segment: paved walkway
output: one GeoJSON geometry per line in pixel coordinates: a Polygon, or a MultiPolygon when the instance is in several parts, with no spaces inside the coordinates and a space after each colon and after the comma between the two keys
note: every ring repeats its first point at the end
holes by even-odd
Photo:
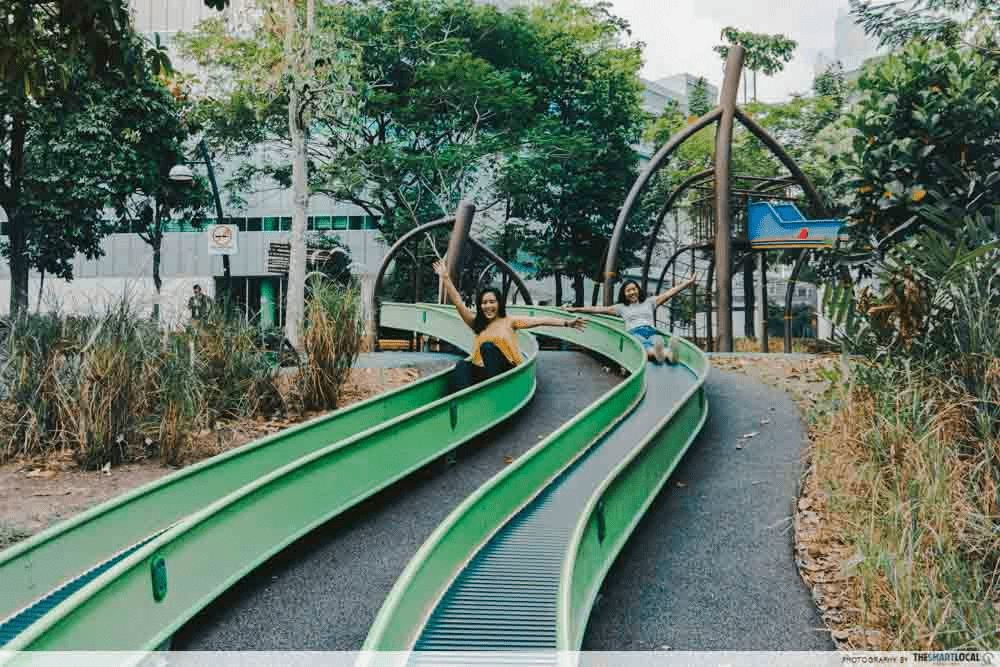
{"type": "Polygon", "coordinates": [[[834,646],[807,589],[797,573],[793,559],[792,510],[802,466],[800,456],[806,436],[795,405],[782,392],[752,381],[744,375],[712,369],[708,378],[709,416],[703,429],[609,571],[591,617],[583,646],[585,650],[654,650],[668,646],[675,650],[834,650],[834,646]],[[743,434],[758,432],[739,449],[735,448],[743,434]]]}

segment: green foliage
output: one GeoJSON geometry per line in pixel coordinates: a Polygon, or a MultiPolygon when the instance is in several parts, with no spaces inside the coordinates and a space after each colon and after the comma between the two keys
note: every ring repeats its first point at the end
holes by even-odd
{"type": "Polygon", "coordinates": [[[310,283],[311,291],[306,307],[306,322],[302,337],[302,345],[308,360],[298,375],[298,384],[306,408],[336,409],[339,393],[357,357],[364,331],[360,291],[356,285],[346,287],[315,278],[310,283]]]}
{"type": "Polygon", "coordinates": [[[708,97],[707,80],[703,77],[699,77],[691,89],[689,97],[689,114],[697,117],[701,117],[712,109],[712,102],[708,97]]]}
{"type": "MultiPolygon", "coordinates": [[[[543,90],[538,91],[548,110],[528,135],[528,149],[510,157],[502,172],[501,187],[510,198],[512,215],[541,223],[527,239],[527,249],[537,257],[536,276],[546,276],[558,271],[565,275],[597,278],[622,198],[636,176],[638,158],[631,146],[638,141],[642,118],[638,72],[641,64],[639,47],[618,44],[621,25],[600,6],[591,9],[567,0],[534,9],[529,26],[538,31],[542,45],[541,62],[563,65],[546,73],[543,90]]],[[[627,257],[640,238],[634,218],[628,227],[623,251],[627,257]]],[[[583,304],[582,279],[577,280],[576,302],[583,304]]]]}
{"type": "Polygon", "coordinates": [[[996,77],[999,63],[968,50],[955,50],[932,44],[911,44],[863,74],[858,84],[862,95],[848,117],[853,130],[852,148],[839,168],[839,193],[849,201],[851,243],[844,250],[853,257],[864,257],[873,251],[880,253],[929,225],[948,235],[955,234],[954,223],[994,204],[1000,194],[1000,163],[994,147],[1000,128],[1000,78],[996,77]]]}
{"type": "Polygon", "coordinates": [[[975,45],[980,52],[994,58],[1000,57],[997,27],[1000,23],[1000,7],[992,0],[928,0],[876,2],[869,0],[850,0],[851,12],[864,27],[865,32],[878,38],[883,46],[899,47],[912,41],[937,40],[950,47],[956,47],[963,43],[975,45]]]}
{"type": "Polygon", "coordinates": [[[728,25],[722,31],[720,37],[729,43],[715,46],[712,48],[724,61],[728,58],[731,47],[738,45],[743,46],[746,51],[744,62],[744,67],[754,73],[753,99],[756,100],[756,73],[760,72],[767,76],[780,72],[786,63],[792,59],[797,42],[780,34],[772,35],[742,31],[728,25]]]}
{"type": "Polygon", "coordinates": [[[153,150],[159,132],[172,139],[181,133],[178,118],[170,116],[172,100],[152,76],[169,68],[169,63],[158,43],[149,47],[132,31],[126,3],[120,1],[68,0],[53,8],[54,3],[17,3],[0,30],[14,32],[10,40],[0,40],[0,104],[6,111],[0,123],[0,203],[9,218],[9,237],[2,251],[10,261],[12,278],[11,306],[12,312],[27,305],[27,275],[29,267],[70,279],[73,256],[79,252],[91,258],[100,253],[100,238],[113,229],[104,219],[103,212],[115,193],[132,191],[137,174],[147,172],[146,160],[161,161],[172,156],[140,154],[143,146],[153,150]]]}

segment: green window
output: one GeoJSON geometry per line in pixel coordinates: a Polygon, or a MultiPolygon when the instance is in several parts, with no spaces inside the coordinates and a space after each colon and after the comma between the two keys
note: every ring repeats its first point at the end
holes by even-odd
{"type": "Polygon", "coordinates": [[[325,230],[329,230],[333,229],[332,224],[332,220],[331,216],[318,216],[314,218],[314,229],[321,231],[325,230]]]}
{"type": "Polygon", "coordinates": [[[364,216],[350,216],[349,221],[349,225],[348,229],[353,230],[360,230],[363,228],[364,216]]]}
{"type": "Polygon", "coordinates": [[[348,216],[334,216],[332,229],[337,230],[344,230],[348,228],[348,216]]]}
{"type": "Polygon", "coordinates": [[[279,231],[280,221],[278,217],[263,217],[262,220],[262,231],[279,231]]]}
{"type": "Polygon", "coordinates": [[[280,217],[280,231],[290,231],[292,223],[292,217],[280,217]]]}
{"type": "Polygon", "coordinates": [[[258,232],[262,231],[262,218],[256,217],[246,218],[246,231],[251,232],[258,232]]]}

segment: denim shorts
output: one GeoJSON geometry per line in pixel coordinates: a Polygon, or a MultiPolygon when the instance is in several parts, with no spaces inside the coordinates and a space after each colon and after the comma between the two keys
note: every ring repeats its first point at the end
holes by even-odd
{"type": "Polygon", "coordinates": [[[643,325],[629,330],[629,333],[637,337],[640,341],[645,349],[651,349],[654,345],[654,338],[661,334],[654,328],[647,325],[643,325]]]}

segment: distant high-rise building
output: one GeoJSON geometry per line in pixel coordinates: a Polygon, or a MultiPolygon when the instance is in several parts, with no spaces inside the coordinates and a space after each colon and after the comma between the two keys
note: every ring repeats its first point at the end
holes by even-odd
{"type": "Polygon", "coordinates": [[[834,45],[832,49],[825,49],[818,54],[814,64],[814,73],[819,74],[839,62],[846,76],[850,77],[858,72],[866,61],[872,58],[886,53],[888,49],[878,46],[878,40],[866,34],[863,28],[847,10],[840,8],[834,26],[834,45]]]}

